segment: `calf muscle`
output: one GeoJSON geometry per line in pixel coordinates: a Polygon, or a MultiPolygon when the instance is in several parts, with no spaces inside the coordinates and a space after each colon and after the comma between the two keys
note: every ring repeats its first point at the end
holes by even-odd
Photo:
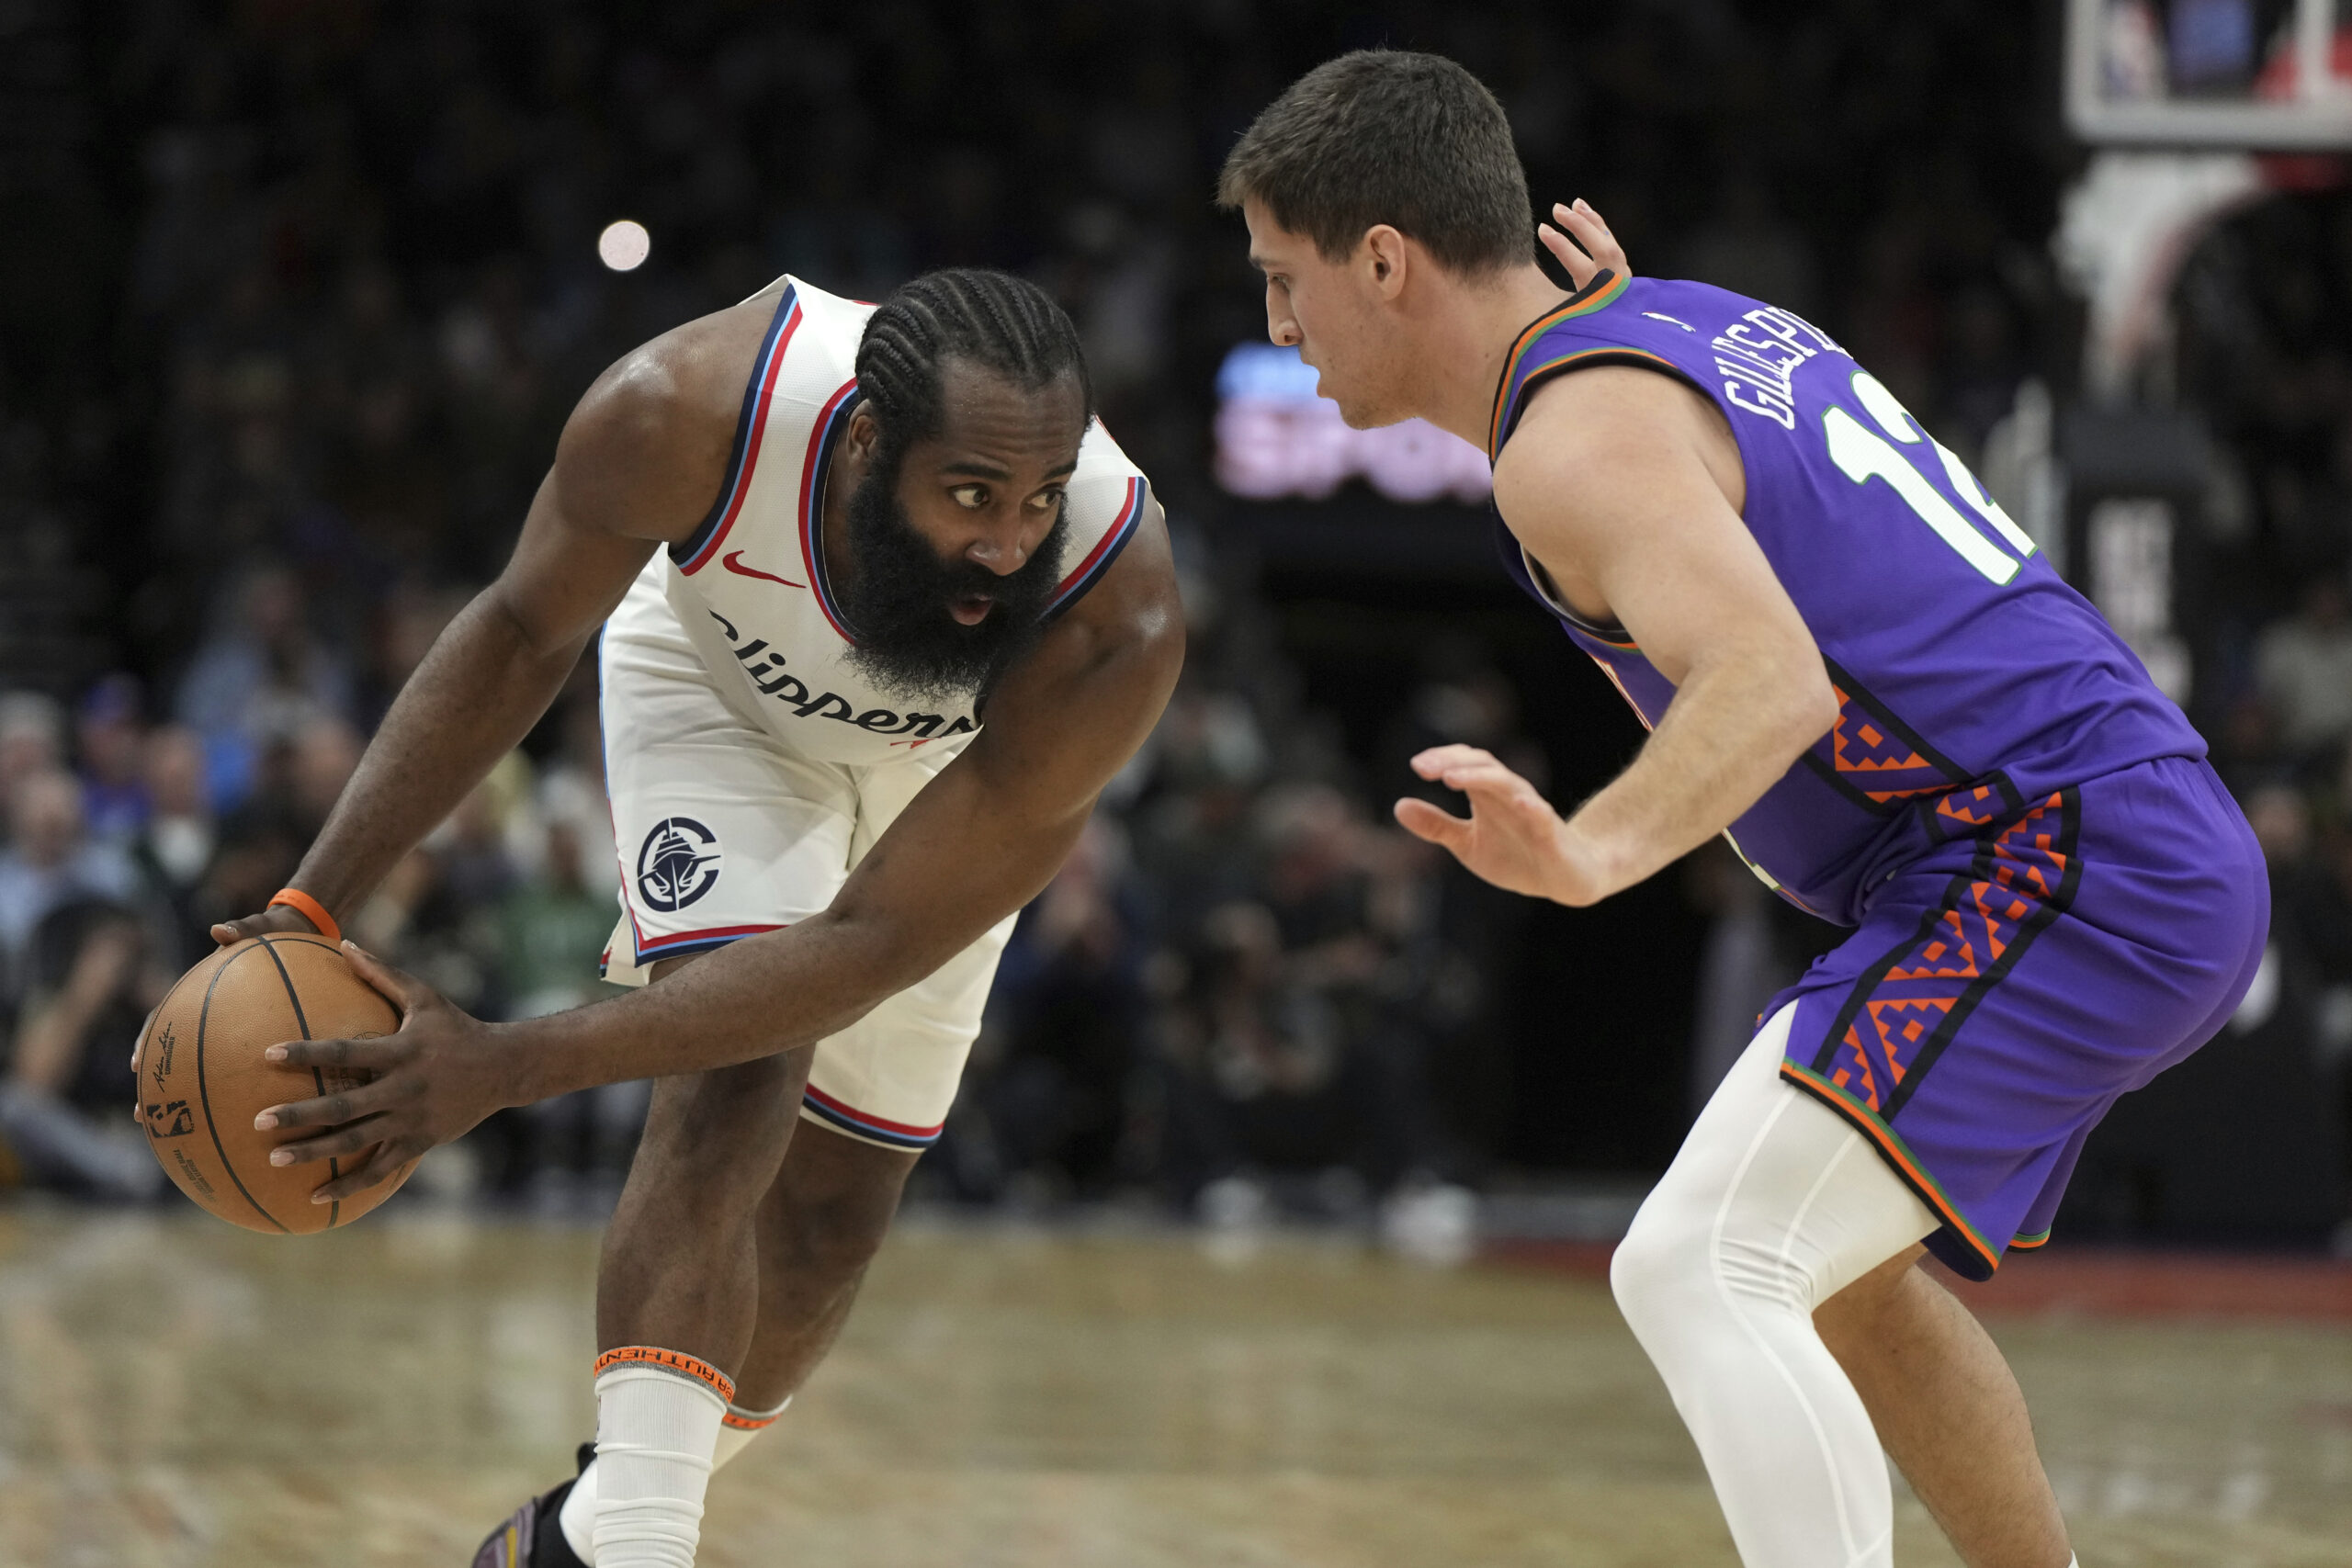
{"type": "Polygon", "coordinates": [[[1952,1294],[1914,1266],[1917,1249],[1876,1269],[1821,1305],[1815,1325],[1860,1394],[1884,1447],[1969,1568],[2064,1568],[2071,1557],[2065,1525],[2040,1461],[2022,1394],[2006,1361],[1974,1317],[1952,1294]]]}

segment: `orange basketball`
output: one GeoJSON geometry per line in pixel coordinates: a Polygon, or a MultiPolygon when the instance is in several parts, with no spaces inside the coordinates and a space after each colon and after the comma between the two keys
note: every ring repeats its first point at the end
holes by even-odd
{"type": "Polygon", "coordinates": [[[313,1190],[367,1160],[371,1151],[342,1159],[273,1168],[267,1157],[277,1145],[317,1135],[318,1129],[254,1130],[254,1119],[263,1109],[359,1087],[367,1078],[361,1072],[272,1065],[262,1055],[267,1046],[289,1040],[354,1038],[391,1033],[400,1026],[395,1007],[351,970],[336,945],[317,935],[277,933],[244,940],[205,959],[181,978],[158,1006],[141,1042],[139,1108],[152,1147],[175,1183],[206,1211],[240,1226],[270,1234],[311,1234],[350,1222],[381,1203],[409,1176],[413,1160],[379,1185],[345,1201],[322,1205],[310,1201],[313,1190]]]}

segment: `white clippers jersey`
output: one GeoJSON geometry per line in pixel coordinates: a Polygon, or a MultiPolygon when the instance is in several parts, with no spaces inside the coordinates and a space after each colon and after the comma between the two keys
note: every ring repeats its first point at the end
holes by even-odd
{"type": "MultiPolygon", "coordinates": [[[[817,533],[827,465],[859,399],[854,366],[863,327],[875,307],[831,295],[787,276],[752,374],[719,499],[691,537],[653,557],[605,635],[673,637],[683,630],[729,707],[755,721],[794,753],[817,761],[865,767],[956,745],[978,728],[969,694],[917,705],[876,686],[849,662],[852,636],[829,584],[817,533]],[[643,624],[665,610],[673,625],[643,624]]],[[[1098,423],[1089,429],[1066,494],[1067,570],[1046,615],[1057,615],[1102,577],[1133,536],[1145,509],[1146,479],[1098,423]]]]}

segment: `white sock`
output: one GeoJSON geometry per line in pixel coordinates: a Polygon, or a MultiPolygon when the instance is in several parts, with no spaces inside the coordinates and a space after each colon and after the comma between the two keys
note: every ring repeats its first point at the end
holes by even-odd
{"type": "Polygon", "coordinates": [[[1886,1461],[1872,1424],[1852,1385],[1816,1333],[1811,1313],[1821,1301],[1935,1229],[1938,1221],[1847,1122],[1779,1077],[1792,1009],[1782,1009],[1765,1027],[1715,1093],[1612,1260],[1612,1286],[1630,1325],[1658,1369],[1703,1458],[1742,1561],[1751,1568],[1891,1568],[1892,1495],[1886,1461]]]}
{"type": "MultiPolygon", "coordinates": [[[[560,1529],[573,1554],[591,1568],[596,1567],[593,1536],[596,1509],[599,1461],[592,1458],[569,1492],[559,1516],[560,1529]]],[[[732,1403],[728,1404],[718,1437],[712,1465],[713,1472],[725,1466],[782,1415],[792,1401],[788,1395],[783,1403],[767,1411],[749,1411],[732,1403]]]]}
{"type": "Polygon", "coordinates": [[[721,1421],[733,1389],[729,1379],[695,1359],[656,1348],[630,1347],[600,1357],[596,1385],[599,1418],[596,1495],[591,1561],[602,1568],[693,1568],[703,1504],[721,1421]]]}
{"type": "Polygon", "coordinates": [[[792,1401],[788,1394],[782,1403],[766,1411],[751,1411],[730,1402],[723,1417],[714,1458],[714,1470],[724,1467],[779,1418],[792,1401]]]}

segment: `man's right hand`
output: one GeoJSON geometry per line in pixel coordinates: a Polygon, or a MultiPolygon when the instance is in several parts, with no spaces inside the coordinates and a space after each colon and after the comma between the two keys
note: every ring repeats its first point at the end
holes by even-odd
{"type": "Polygon", "coordinates": [[[1558,227],[1538,223],[1538,239],[1563,265],[1576,288],[1583,290],[1605,269],[1623,278],[1633,276],[1625,253],[1597,211],[1580,197],[1572,204],[1555,204],[1551,211],[1558,227]]]}
{"type": "Polygon", "coordinates": [[[218,945],[228,946],[245,939],[267,933],[288,932],[304,934],[322,934],[309,919],[289,905],[277,905],[266,908],[260,913],[235,920],[217,923],[210,927],[209,933],[218,945]]]}

